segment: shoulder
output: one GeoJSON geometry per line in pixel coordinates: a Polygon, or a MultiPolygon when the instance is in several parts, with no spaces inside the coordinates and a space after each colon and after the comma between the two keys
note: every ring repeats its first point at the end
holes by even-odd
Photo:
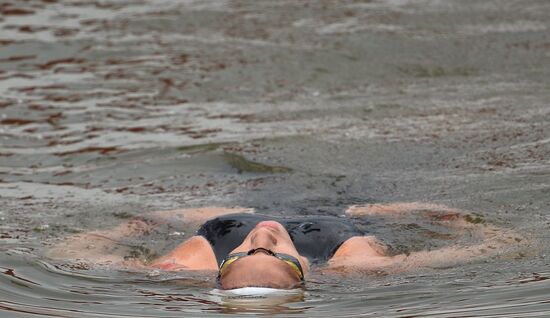
{"type": "Polygon", "coordinates": [[[375,269],[385,265],[390,261],[391,257],[387,257],[387,249],[375,236],[354,236],[343,243],[337,250],[329,261],[328,264],[328,269],[340,271],[343,269],[350,269],[360,264],[362,269],[375,269]]]}
{"type": "Polygon", "coordinates": [[[212,248],[209,242],[202,236],[194,236],[179,245],[168,254],[157,259],[150,264],[151,267],[167,270],[217,270],[217,262],[212,248]]]}

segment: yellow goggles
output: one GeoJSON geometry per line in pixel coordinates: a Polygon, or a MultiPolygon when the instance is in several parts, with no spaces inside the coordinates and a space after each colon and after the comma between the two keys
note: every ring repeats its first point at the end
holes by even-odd
{"type": "Polygon", "coordinates": [[[220,279],[226,269],[230,264],[243,257],[249,256],[254,254],[258,251],[262,251],[287,263],[297,274],[301,281],[304,281],[304,275],[303,270],[300,263],[297,258],[287,254],[281,253],[276,253],[268,249],[262,248],[257,248],[255,249],[251,249],[250,251],[230,254],[225,257],[221,263],[219,268],[218,279],[220,279]]]}

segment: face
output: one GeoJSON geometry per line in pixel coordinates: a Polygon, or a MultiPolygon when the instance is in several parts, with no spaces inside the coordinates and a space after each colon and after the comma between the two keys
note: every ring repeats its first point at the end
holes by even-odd
{"type": "MultiPolygon", "coordinates": [[[[283,253],[293,256],[298,259],[305,274],[309,271],[309,264],[306,258],[301,256],[296,249],[286,229],[279,223],[275,221],[264,221],[257,224],[255,228],[251,231],[243,241],[244,242],[230,253],[247,252],[253,249],[260,248],[268,249],[275,253],[283,253]]],[[[247,257],[254,257],[255,255],[264,254],[263,252],[259,252],[256,254],[247,257]]]]}

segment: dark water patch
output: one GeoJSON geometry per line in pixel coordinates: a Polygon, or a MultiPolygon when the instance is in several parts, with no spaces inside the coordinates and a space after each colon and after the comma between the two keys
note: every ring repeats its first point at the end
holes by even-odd
{"type": "Polygon", "coordinates": [[[138,260],[145,263],[152,261],[157,258],[161,256],[150,248],[146,246],[140,245],[138,246],[133,246],[130,250],[128,254],[125,258],[127,260],[138,260]]]}
{"type": "MultiPolygon", "coordinates": [[[[543,273],[532,273],[532,276],[528,277],[518,277],[516,281],[521,284],[531,283],[536,282],[542,281],[550,279],[550,275],[543,273]]],[[[550,299],[548,302],[550,303],[550,299]]]]}
{"type": "Polygon", "coordinates": [[[25,119],[11,118],[5,118],[7,119],[2,119],[0,122],[0,124],[7,125],[13,125],[22,126],[37,122],[34,120],[25,119]]]}
{"type": "Polygon", "coordinates": [[[59,120],[63,118],[64,118],[64,116],[62,112],[58,112],[58,113],[51,114],[47,117],[43,119],[35,119],[13,118],[7,118],[0,120],[0,124],[7,125],[22,126],[35,123],[47,123],[53,126],[57,125],[59,120]]]}
{"type": "Polygon", "coordinates": [[[0,80],[4,80],[14,78],[15,78],[34,79],[35,77],[31,75],[22,73],[13,73],[8,76],[0,77],[0,80]]]}
{"type": "Polygon", "coordinates": [[[478,75],[479,71],[476,69],[468,67],[453,67],[431,66],[427,66],[411,64],[407,65],[398,66],[398,70],[402,73],[408,75],[422,78],[424,77],[429,78],[446,77],[461,76],[465,77],[478,75]]]}
{"type": "Polygon", "coordinates": [[[7,28],[11,28],[16,29],[20,32],[23,33],[34,33],[44,31],[49,29],[48,27],[34,26],[30,27],[32,26],[24,25],[26,26],[12,26],[7,28]]]}
{"type": "Polygon", "coordinates": [[[470,223],[475,224],[485,224],[486,222],[482,215],[476,214],[468,214],[464,216],[464,220],[465,220],[470,223]]]}
{"type": "Polygon", "coordinates": [[[142,1],[122,1],[114,3],[95,1],[87,1],[89,2],[83,1],[85,2],[73,2],[69,4],[70,6],[79,7],[93,7],[98,9],[113,10],[119,10],[126,7],[131,6],[143,5],[146,2],[142,1]]]}
{"type": "Polygon", "coordinates": [[[195,139],[199,139],[209,137],[213,135],[214,134],[221,132],[223,130],[220,128],[209,128],[211,129],[195,130],[191,130],[186,133],[192,138],[195,139]]]}
{"type": "MultiPolygon", "coordinates": [[[[50,140],[47,145],[47,147],[52,147],[62,145],[69,145],[78,143],[82,141],[82,140],[77,139],[75,140],[50,140]]],[[[59,173],[61,173],[60,171],[59,173]]]]}
{"type": "Polygon", "coordinates": [[[235,153],[224,152],[223,157],[226,162],[232,167],[236,169],[240,173],[248,173],[246,172],[255,173],[287,173],[292,171],[292,169],[286,167],[278,166],[273,166],[253,161],[247,159],[243,156],[235,153]]]}
{"type": "Polygon", "coordinates": [[[236,119],[240,122],[254,122],[256,119],[255,115],[251,114],[223,114],[219,115],[212,115],[207,117],[207,118],[212,119],[227,119],[225,118],[232,119],[236,119]]]}
{"type": "Polygon", "coordinates": [[[53,153],[57,156],[61,156],[60,157],[73,155],[77,154],[92,153],[96,152],[102,155],[108,155],[112,153],[119,153],[125,151],[117,147],[114,146],[110,147],[87,147],[75,150],[69,151],[53,153]]]}
{"type": "Polygon", "coordinates": [[[127,131],[135,133],[143,132],[148,130],[148,128],[144,127],[129,127],[125,128],[117,128],[114,130],[119,131],[127,131]]]}
{"type": "Polygon", "coordinates": [[[148,59],[129,59],[131,60],[116,58],[110,58],[105,61],[104,64],[109,65],[119,65],[126,64],[124,65],[133,64],[142,64],[148,61],[146,60],[148,59]]]}
{"type": "Polygon", "coordinates": [[[0,101],[0,109],[2,108],[6,108],[14,105],[18,103],[15,101],[0,101]]]}
{"type": "Polygon", "coordinates": [[[85,97],[79,94],[65,95],[58,95],[50,94],[45,96],[44,95],[44,100],[54,102],[64,102],[73,103],[81,101],[81,100],[85,97]]]}
{"type": "Polygon", "coordinates": [[[0,6],[0,14],[7,16],[12,16],[31,15],[35,13],[35,12],[29,9],[13,7],[8,3],[5,3],[0,6]]]}
{"type": "Polygon", "coordinates": [[[186,153],[191,154],[204,153],[216,150],[223,146],[230,144],[228,143],[208,143],[206,144],[200,144],[188,146],[180,147],[177,148],[177,150],[186,153]]]}
{"type": "Polygon", "coordinates": [[[16,274],[14,269],[9,268],[7,269],[2,269],[4,272],[4,274],[12,277],[18,280],[35,285],[39,285],[39,284],[30,280],[20,277],[16,274]]]}
{"type": "Polygon", "coordinates": [[[15,42],[17,41],[13,40],[0,39],[0,46],[5,46],[10,45],[14,43],[17,43],[15,42]]]}
{"type": "Polygon", "coordinates": [[[129,219],[135,217],[135,215],[134,214],[123,211],[124,212],[113,212],[112,215],[117,218],[122,219],[129,219]]]}
{"type": "Polygon", "coordinates": [[[17,91],[22,92],[31,92],[39,90],[39,91],[44,90],[48,90],[63,89],[68,88],[64,85],[45,85],[41,86],[29,86],[25,87],[17,88],[17,91]]]}
{"type": "Polygon", "coordinates": [[[54,36],[62,38],[67,37],[73,36],[79,33],[80,31],[79,29],[73,28],[58,28],[53,32],[54,36]]]}
{"type": "Polygon", "coordinates": [[[36,58],[36,55],[25,55],[21,56],[12,56],[5,58],[0,59],[0,63],[9,63],[22,61],[34,59],[36,58]]]}
{"type": "Polygon", "coordinates": [[[75,228],[64,224],[46,224],[48,225],[44,225],[37,227],[33,228],[32,231],[36,233],[44,233],[48,234],[63,233],[72,234],[81,233],[82,229],[75,228]]]}
{"type": "Polygon", "coordinates": [[[51,60],[46,63],[35,65],[39,68],[43,70],[48,70],[60,64],[82,64],[86,62],[86,60],[78,58],[65,58],[63,59],[59,59],[51,60]]]}

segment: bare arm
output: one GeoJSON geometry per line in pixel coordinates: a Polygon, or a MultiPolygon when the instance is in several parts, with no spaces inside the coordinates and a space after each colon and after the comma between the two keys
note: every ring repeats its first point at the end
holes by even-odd
{"type": "MultiPolygon", "coordinates": [[[[86,263],[119,265],[131,267],[145,267],[146,265],[134,258],[128,257],[136,246],[124,243],[128,239],[145,235],[155,230],[155,224],[162,223],[175,223],[182,222],[196,226],[211,218],[227,214],[238,213],[253,213],[253,209],[236,207],[232,208],[220,207],[205,207],[152,212],[147,214],[147,220],[135,219],[122,223],[111,229],[93,231],[71,235],[55,245],[47,251],[46,255],[52,259],[74,261],[81,261],[86,263]]],[[[165,256],[157,259],[151,263],[155,267],[169,270],[188,269],[212,269],[212,264],[210,256],[213,252],[207,241],[200,237],[193,237],[179,245],[171,252],[165,256]],[[196,261],[191,260],[196,256],[196,261]]]]}
{"type": "Polygon", "coordinates": [[[131,263],[136,266],[139,266],[139,262],[129,261],[124,257],[131,254],[131,250],[136,247],[124,242],[126,239],[147,234],[152,230],[152,225],[140,219],[134,219],[107,230],[98,230],[76,234],[70,236],[57,243],[46,252],[46,256],[56,260],[79,261],[104,265],[112,264],[129,265],[131,263]]]}
{"type": "Polygon", "coordinates": [[[524,239],[513,231],[478,222],[470,216],[458,210],[439,205],[420,203],[399,203],[395,204],[381,204],[350,207],[347,211],[348,215],[354,216],[371,215],[381,215],[398,216],[411,210],[427,210],[424,216],[439,224],[468,235],[476,237],[479,243],[466,246],[455,245],[430,251],[422,251],[392,256],[388,256],[385,247],[372,236],[354,237],[345,242],[337,251],[329,263],[328,270],[341,272],[368,271],[400,272],[429,267],[441,267],[454,265],[477,259],[500,252],[510,246],[516,245],[524,239]]]}

